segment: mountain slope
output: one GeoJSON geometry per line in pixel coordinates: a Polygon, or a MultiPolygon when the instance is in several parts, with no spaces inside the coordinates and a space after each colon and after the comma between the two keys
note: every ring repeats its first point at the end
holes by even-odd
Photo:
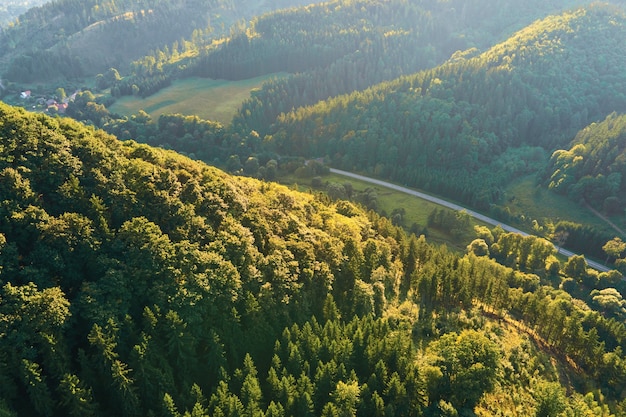
{"type": "Polygon", "coordinates": [[[127,68],[132,61],[145,55],[154,49],[169,46],[191,36],[195,29],[219,38],[227,33],[232,24],[241,19],[248,19],[259,13],[278,7],[285,7],[300,4],[299,1],[270,2],[251,0],[236,3],[226,0],[124,0],[120,1],[102,0],[77,1],[61,0],[32,9],[25,13],[17,24],[0,33],[0,72],[11,81],[22,82],[42,82],[53,79],[73,78],[95,75],[112,67],[127,68]]]}
{"type": "Polygon", "coordinates": [[[133,76],[125,78],[115,90],[115,94],[137,94],[131,87],[137,85],[141,95],[150,94],[168,84],[162,79],[184,78],[191,74],[206,77],[237,80],[275,72],[288,72],[295,75],[267,84],[243,105],[235,122],[242,135],[254,130],[264,135],[280,113],[334,96],[366,88],[374,84],[442,64],[454,51],[475,48],[484,49],[508,37],[514,30],[525,26],[536,19],[584,3],[576,0],[562,0],[555,2],[534,1],[526,2],[482,0],[437,2],[426,0],[351,1],[336,0],[268,13],[254,18],[246,28],[233,33],[217,46],[195,45],[199,56],[182,64],[177,60],[163,63],[164,52],[158,51],[133,66],[133,76]]]}
{"type": "MultiPolygon", "coordinates": [[[[321,196],[295,192],[275,184],[234,177],[174,153],[115,138],[67,119],[53,119],[0,104],[0,411],[6,415],[134,416],[139,415],[351,415],[412,416],[470,413],[474,410],[537,411],[554,402],[562,412],[574,410],[605,415],[622,410],[626,333],[623,323],[607,317],[622,295],[612,287],[597,295],[602,314],[562,291],[539,285],[541,278],[559,268],[551,246],[536,238],[501,233],[490,236],[494,257],[517,269],[506,267],[487,257],[461,256],[406,235],[387,220],[364,212],[348,202],[333,202],[321,196]],[[584,389],[601,389],[596,397],[584,389]],[[499,324],[488,317],[507,318],[499,324]]],[[[584,265],[571,261],[563,268],[570,276],[587,281],[584,265]]],[[[603,284],[615,281],[606,274],[595,279],[603,284]]]]}
{"type": "Polygon", "coordinates": [[[401,182],[428,188],[482,207],[497,201],[501,193],[498,189],[513,176],[534,170],[542,160],[541,148],[549,150],[566,143],[575,132],[590,122],[611,112],[626,109],[625,76],[621,69],[625,63],[626,20],[623,11],[611,6],[596,5],[538,21],[481,55],[468,59],[459,54],[440,67],[376,86],[368,90],[328,100],[314,106],[296,109],[280,117],[266,142],[278,153],[311,156],[328,155],[336,166],[351,170],[362,170],[401,182]]]}

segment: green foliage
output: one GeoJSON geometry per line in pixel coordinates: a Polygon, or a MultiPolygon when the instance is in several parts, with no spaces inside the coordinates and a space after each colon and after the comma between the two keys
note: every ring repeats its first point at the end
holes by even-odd
{"type": "Polygon", "coordinates": [[[458,238],[470,230],[470,216],[464,211],[459,211],[455,212],[441,208],[433,210],[429,215],[428,220],[428,225],[432,227],[439,228],[449,233],[453,236],[458,238]]]}
{"type": "MultiPolygon", "coordinates": [[[[281,185],[234,177],[178,154],[130,141],[122,142],[103,132],[66,119],[53,119],[0,104],[0,283],[0,410],[21,415],[248,415],[341,415],[418,416],[430,413],[472,412],[500,383],[524,393],[524,401],[538,408],[539,400],[531,399],[529,374],[541,380],[550,376],[521,360],[514,361],[500,345],[499,332],[482,328],[490,315],[517,323],[558,359],[567,358],[589,375],[588,384],[608,395],[601,405],[623,400],[621,388],[626,377],[626,332],[623,323],[607,316],[623,317],[623,303],[614,290],[602,289],[592,295],[589,308],[563,291],[541,286],[539,276],[555,250],[541,239],[491,231],[490,253],[508,267],[484,256],[459,255],[407,234],[387,220],[348,203],[295,192],[281,185]],[[509,382],[499,376],[501,372],[520,376],[509,382]]],[[[162,121],[164,129],[203,125],[195,119],[175,117],[162,121]]],[[[465,226],[466,215],[456,213],[454,219],[465,226]]],[[[580,397],[564,397],[568,407],[580,397]]]]}
{"type": "Polygon", "coordinates": [[[595,5],[537,21],[505,41],[474,57],[452,60],[436,68],[376,85],[372,88],[333,98],[308,106],[297,107],[280,115],[267,133],[266,147],[278,153],[308,157],[312,155],[328,155],[335,166],[348,170],[359,170],[402,183],[425,188],[484,209],[503,198],[502,187],[516,177],[542,169],[545,151],[564,145],[580,128],[623,105],[623,78],[616,69],[623,65],[611,51],[621,48],[616,42],[623,38],[624,16],[618,9],[595,5]],[[593,59],[586,60],[589,45],[594,45],[593,59]],[[607,62],[608,68],[599,68],[600,62],[607,62]]]}
{"type": "Polygon", "coordinates": [[[621,179],[626,173],[624,162],[624,151],[621,144],[626,134],[626,116],[612,113],[599,123],[592,123],[580,131],[572,141],[569,149],[559,149],[552,154],[545,181],[549,188],[559,193],[565,194],[575,201],[583,199],[598,208],[604,208],[608,215],[623,214],[620,207],[622,201],[625,197],[626,187],[621,179]]]}
{"type": "MultiPolygon", "coordinates": [[[[29,83],[63,79],[74,79],[103,73],[112,66],[118,68],[128,68],[131,61],[140,59],[156,50],[167,60],[179,61],[180,55],[189,54],[202,45],[226,34],[232,24],[241,19],[250,19],[260,11],[260,3],[251,0],[240,6],[221,0],[196,0],[188,2],[132,0],[90,0],[78,2],[73,0],[62,0],[46,3],[42,7],[29,9],[20,19],[0,34],[0,49],[3,60],[2,74],[13,81],[29,83]]],[[[142,84],[142,88],[161,82],[161,88],[168,79],[161,74],[155,74],[163,64],[152,58],[151,73],[155,78],[142,84]]],[[[299,1],[272,2],[272,7],[294,6],[303,3],[299,1]]]]}
{"type": "Polygon", "coordinates": [[[607,254],[607,257],[612,257],[615,259],[620,259],[621,255],[626,249],[626,243],[622,241],[620,237],[615,237],[606,243],[601,249],[607,254]]]}
{"type": "Polygon", "coordinates": [[[429,381],[429,385],[434,392],[434,401],[448,399],[456,409],[473,409],[485,392],[489,392],[494,388],[498,371],[500,353],[498,347],[482,333],[474,331],[465,331],[459,334],[453,333],[445,335],[431,344],[428,348],[434,358],[432,365],[439,368],[440,373],[435,380],[429,381]]]}
{"type": "MultiPolygon", "coordinates": [[[[454,1],[443,4],[438,2],[398,1],[375,2],[370,0],[336,1],[265,15],[254,21],[250,30],[233,39],[222,49],[209,54],[201,71],[212,76],[241,77],[278,69],[298,73],[291,77],[266,84],[262,90],[245,103],[233,122],[241,132],[252,129],[269,134],[268,128],[283,111],[309,105],[328,98],[366,88],[377,83],[438,65],[451,56],[456,59],[470,56],[476,48],[491,45],[513,27],[526,25],[542,15],[538,10],[553,11],[553,6],[541,1],[523,5],[515,2],[454,1]]],[[[578,2],[560,2],[560,7],[568,7],[578,2]]]]}
{"type": "MultiPolygon", "coordinates": [[[[326,302],[337,279],[342,310],[363,314],[384,309],[385,293],[377,293],[365,272],[362,254],[365,244],[360,238],[377,229],[360,210],[352,206],[349,218],[310,195],[297,194],[281,186],[231,178],[218,171],[175,154],[130,142],[122,143],[106,134],[63,119],[55,120],[4,106],[0,107],[2,139],[0,162],[2,197],[0,204],[0,244],[2,293],[0,307],[2,318],[0,366],[4,369],[1,396],[10,406],[29,414],[17,402],[18,390],[30,387],[31,407],[51,413],[89,414],[95,410],[105,414],[130,415],[156,412],[167,393],[179,408],[191,402],[186,386],[192,382],[208,393],[219,388],[215,381],[248,353],[266,359],[284,326],[314,314],[332,316],[326,302]],[[360,294],[352,295],[352,288],[359,278],[360,294]],[[354,299],[359,300],[358,308],[348,304],[354,299]],[[51,400],[58,394],[62,401],[51,400]]],[[[370,235],[368,275],[374,268],[384,275],[401,254],[382,235],[370,235]]],[[[266,406],[253,377],[241,379],[242,407],[254,416],[266,406]]],[[[302,395],[293,407],[304,410],[310,408],[311,400],[302,395]]],[[[240,406],[227,400],[228,408],[240,406]]]]}
{"type": "Polygon", "coordinates": [[[45,4],[49,0],[6,0],[0,7],[0,26],[5,27],[11,23],[22,14],[26,12],[28,9],[45,4]]]}
{"type": "Polygon", "coordinates": [[[535,412],[535,417],[543,417],[558,416],[565,410],[566,406],[565,395],[561,386],[556,383],[546,383],[536,388],[538,400],[537,408],[535,412]]]}

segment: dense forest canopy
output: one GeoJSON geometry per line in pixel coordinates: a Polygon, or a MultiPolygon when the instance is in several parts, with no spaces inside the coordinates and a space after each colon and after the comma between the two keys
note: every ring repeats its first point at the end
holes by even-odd
{"type": "Polygon", "coordinates": [[[547,407],[604,416],[623,411],[623,383],[626,379],[626,364],[622,352],[626,345],[621,275],[587,271],[583,258],[573,258],[561,267],[553,247],[542,240],[484,228],[476,231],[488,251],[477,255],[478,243],[465,256],[428,244],[423,237],[408,236],[386,219],[348,203],[252,179],[237,178],[174,153],[117,138],[67,119],[54,118],[0,105],[0,317],[0,407],[5,415],[116,415],[395,416],[427,416],[494,411],[502,407],[540,413],[547,407]],[[559,371],[579,375],[586,383],[559,381],[559,371]],[[564,289],[549,286],[556,279],[564,289]],[[547,355],[562,363],[557,368],[547,355]]]}
{"type": "MultiPolygon", "coordinates": [[[[517,2],[489,8],[485,19],[470,25],[483,2],[474,2],[447,14],[461,26],[444,25],[447,10],[441,5],[394,0],[382,3],[363,0],[344,3],[338,1],[268,13],[233,31],[230,38],[205,50],[193,40],[183,45],[194,50],[194,58],[180,60],[181,51],[166,48],[133,63],[133,75],[122,76],[113,68],[96,77],[96,95],[83,91],[70,105],[65,114],[103,128],[123,139],[131,139],[178,150],[236,172],[271,180],[276,179],[275,169],[281,157],[324,158],[335,166],[421,187],[491,213],[502,221],[520,220],[528,229],[534,225],[502,207],[509,198],[505,187],[515,178],[544,171],[550,153],[563,146],[585,125],[624,107],[622,63],[624,54],[614,53],[624,49],[622,10],[606,4],[575,9],[539,20],[481,54],[477,48],[455,52],[445,64],[407,76],[395,77],[443,59],[453,47],[485,44],[534,15],[517,2]],[[222,76],[236,78],[274,70],[296,71],[299,64],[303,72],[270,81],[243,103],[230,126],[223,126],[191,116],[167,115],[154,120],[144,111],[130,117],[117,117],[104,107],[123,94],[150,95],[177,77],[220,70],[222,76]],[[503,9],[521,18],[500,21],[503,9]],[[346,30],[332,37],[340,26],[346,30]]],[[[545,236],[553,234],[554,228],[568,232],[567,247],[603,259],[602,246],[615,232],[555,221],[545,236]]],[[[587,202],[601,210],[607,195],[587,202]]],[[[619,200],[609,199],[610,215],[619,211],[619,200]]],[[[546,7],[566,6],[549,3],[546,7]]]]}
{"type": "Polygon", "coordinates": [[[276,2],[249,0],[241,3],[228,0],[88,0],[84,1],[58,0],[27,11],[18,22],[0,33],[0,71],[9,80],[21,82],[37,82],[93,76],[111,67],[128,68],[131,62],[158,48],[175,43],[182,43],[197,30],[207,37],[226,35],[235,22],[275,8],[292,6],[305,3],[299,0],[276,2]]]}
{"type": "MultiPolygon", "coordinates": [[[[620,416],[626,414],[626,282],[619,271],[601,272],[589,269],[583,255],[566,258],[547,240],[469,224],[468,213],[435,209],[428,218],[429,227],[475,236],[465,250],[453,251],[410,233],[373,211],[366,191],[353,203],[346,200],[348,184],[329,184],[326,191],[299,192],[275,183],[231,175],[165,148],[172,148],[253,177],[276,180],[279,165],[312,177],[329,169],[305,158],[322,157],[335,166],[422,187],[489,211],[505,198],[503,187],[515,177],[540,172],[546,186],[614,213],[623,207],[623,137],[626,124],[626,14],[617,6],[599,4],[563,11],[579,1],[345,0],[295,7],[307,2],[200,0],[58,0],[32,10],[0,35],[0,63],[10,80],[34,81],[95,75],[96,92],[76,92],[66,114],[87,124],[0,104],[0,416],[346,416],[620,416]],[[255,91],[228,127],[193,116],[163,115],[154,120],[145,110],[125,119],[112,114],[102,105],[123,94],[150,95],[174,78],[192,75],[238,79],[274,71],[295,73],[255,91]],[[118,73],[118,64],[133,73],[118,73]]],[[[626,245],[619,236],[610,240],[586,226],[559,221],[549,235],[601,251],[620,268],[626,266],[626,245]]]]}
{"type": "Polygon", "coordinates": [[[249,127],[261,133],[275,120],[279,113],[337,95],[365,88],[377,83],[438,65],[447,59],[454,51],[488,47],[508,37],[514,29],[523,27],[536,19],[582,3],[575,0],[564,0],[553,4],[539,1],[524,2],[481,0],[444,2],[393,0],[383,2],[368,0],[351,1],[336,0],[322,3],[268,13],[253,19],[249,26],[237,28],[216,47],[195,35],[185,41],[185,49],[194,57],[183,60],[167,46],[133,63],[133,72],[112,91],[115,96],[132,94],[149,95],[168,85],[174,79],[197,75],[234,80],[279,71],[295,73],[293,77],[276,84],[270,83],[243,106],[241,113],[249,127]]]}

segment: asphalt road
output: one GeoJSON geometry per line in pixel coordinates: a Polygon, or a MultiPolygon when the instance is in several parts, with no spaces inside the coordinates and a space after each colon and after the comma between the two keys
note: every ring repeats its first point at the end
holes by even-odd
{"type": "MultiPolygon", "coordinates": [[[[527,237],[529,234],[511,226],[462,206],[425,193],[384,181],[349,172],[330,168],[330,172],[344,176],[354,178],[366,182],[408,194],[425,200],[457,211],[463,210],[473,218],[494,226],[498,225],[508,232],[518,233],[527,237]]],[[[599,271],[606,272],[611,269],[597,262],[586,259],[587,264],[591,267],[599,271]]],[[[563,255],[570,257],[577,254],[558,246],[554,245],[558,252],[563,255]]]]}

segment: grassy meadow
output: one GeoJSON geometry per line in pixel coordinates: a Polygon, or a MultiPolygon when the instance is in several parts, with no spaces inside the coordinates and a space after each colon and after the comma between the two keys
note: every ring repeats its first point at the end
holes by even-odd
{"type": "Polygon", "coordinates": [[[583,224],[588,224],[601,229],[607,229],[608,225],[589,210],[583,206],[572,201],[565,196],[559,195],[552,192],[543,187],[538,187],[535,182],[535,175],[523,177],[512,182],[506,189],[507,200],[504,205],[508,207],[513,215],[523,214],[527,219],[535,219],[541,222],[547,219],[551,219],[555,223],[560,220],[565,220],[583,224]]]}
{"type": "Polygon", "coordinates": [[[155,118],[163,114],[171,114],[196,115],[203,119],[217,121],[225,125],[229,124],[233,116],[243,101],[249,98],[251,91],[259,88],[268,79],[285,76],[284,73],[267,75],[245,80],[236,81],[217,80],[195,77],[174,81],[172,85],[147,98],[128,96],[119,99],[108,109],[112,112],[128,116],[143,110],[155,118]]]}

